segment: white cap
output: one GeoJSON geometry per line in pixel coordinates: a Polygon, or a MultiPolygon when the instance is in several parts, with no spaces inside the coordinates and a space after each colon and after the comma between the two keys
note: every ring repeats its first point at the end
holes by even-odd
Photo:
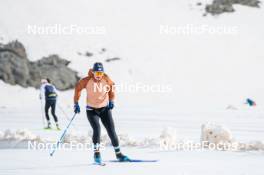
{"type": "Polygon", "coordinates": [[[45,79],[41,79],[41,83],[44,84],[44,83],[48,83],[49,82],[45,79]]]}

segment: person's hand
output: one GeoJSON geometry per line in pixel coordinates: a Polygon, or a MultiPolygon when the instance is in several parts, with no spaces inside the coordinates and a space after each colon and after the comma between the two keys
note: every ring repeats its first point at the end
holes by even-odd
{"type": "Polygon", "coordinates": [[[80,113],[80,107],[77,101],[74,105],[74,113],[80,113]]]}
{"type": "Polygon", "coordinates": [[[114,102],[113,101],[109,101],[108,105],[108,109],[112,110],[114,107],[114,102]]]}

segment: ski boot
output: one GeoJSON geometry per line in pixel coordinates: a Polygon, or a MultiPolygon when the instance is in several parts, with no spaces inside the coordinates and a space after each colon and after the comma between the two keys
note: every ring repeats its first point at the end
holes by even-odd
{"type": "Polygon", "coordinates": [[[57,130],[61,130],[58,123],[56,123],[56,126],[57,130]]]}
{"type": "Polygon", "coordinates": [[[94,155],[94,163],[97,164],[102,164],[102,160],[101,157],[100,152],[95,152],[94,155]]]}
{"type": "Polygon", "coordinates": [[[51,127],[51,123],[49,121],[47,127],[43,128],[48,130],[53,129],[51,127]]]}
{"type": "Polygon", "coordinates": [[[129,162],[130,160],[130,158],[128,156],[124,155],[120,152],[118,153],[116,153],[116,157],[118,161],[123,162],[129,162]]]}

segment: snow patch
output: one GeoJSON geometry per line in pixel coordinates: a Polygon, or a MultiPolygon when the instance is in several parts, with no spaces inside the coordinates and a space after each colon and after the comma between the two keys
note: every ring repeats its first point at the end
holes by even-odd
{"type": "Polygon", "coordinates": [[[233,137],[231,131],[227,128],[223,126],[212,123],[205,123],[207,124],[203,124],[201,128],[201,140],[202,142],[206,142],[216,144],[232,143],[233,141],[233,137]]]}
{"type": "Polygon", "coordinates": [[[252,141],[248,143],[239,143],[238,146],[239,150],[242,151],[264,151],[264,142],[262,141],[252,141]]]}
{"type": "Polygon", "coordinates": [[[212,123],[205,123],[207,124],[203,124],[201,128],[202,133],[201,134],[201,142],[207,143],[208,144],[204,146],[208,146],[211,143],[217,145],[221,147],[221,146],[227,150],[228,149],[231,147],[233,148],[233,151],[264,151],[264,142],[262,141],[251,141],[247,143],[243,143],[235,140],[231,132],[227,127],[220,125],[219,125],[212,123]]]}
{"type": "Polygon", "coordinates": [[[160,143],[162,143],[164,145],[175,145],[177,142],[176,137],[177,139],[177,133],[175,129],[173,128],[167,127],[165,128],[164,128],[160,136],[160,143]]]}
{"type": "MultiPolygon", "coordinates": [[[[19,148],[28,148],[28,141],[39,143],[55,143],[56,140],[47,138],[43,138],[40,136],[33,134],[30,130],[26,129],[21,129],[14,131],[9,130],[0,131],[0,149],[19,148]]],[[[120,144],[121,146],[132,147],[159,147],[161,143],[167,145],[176,144],[176,131],[172,128],[165,128],[158,137],[146,137],[142,139],[136,139],[131,137],[127,134],[118,134],[120,144]]],[[[66,134],[64,139],[64,143],[71,143],[92,144],[92,131],[89,132],[84,134],[85,133],[70,132],[66,134]]],[[[101,139],[101,144],[107,146],[111,146],[111,142],[107,134],[102,134],[101,139]]]]}
{"type": "MultiPolygon", "coordinates": [[[[221,145],[225,145],[227,143],[236,144],[237,147],[238,148],[232,151],[264,151],[264,141],[252,141],[248,143],[237,142],[233,137],[230,130],[223,126],[211,123],[207,123],[202,125],[202,131],[201,140],[209,144],[210,143],[221,145]]],[[[174,145],[186,143],[190,143],[195,144],[191,140],[185,141],[180,140],[175,129],[168,127],[163,129],[160,135],[156,137],[146,137],[142,139],[136,139],[126,134],[120,134],[118,135],[121,147],[128,147],[151,148],[160,148],[161,145],[165,147],[167,146],[169,147],[174,145]]],[[[21,129],[14,131],[8,129],[4,131],[0,131],[0,149],[28,149],[28,142],[42,143],[46,144],[56,143],[56,140],[36,135],[28,129],[21,129]]],[[[78,143],[92,145],[92,130],[87,133],[82,133],[70,132],[66,135],[64,139],[64,143],[78,143]]],[[[105,146],[111,146],[111,142],[107,134],[102,134],[101,139],[101,143],[105,146]]],[[[201,147],[197,147],[196,149],[201,149],[201,147]]],[[[227,148],[222,150],[228,150],[227,148]]],[[[60,135],[58,134],[56,138],[60,135]]],[[[180,148],[176,150],[181,150],[180,148]]]]}
{"type": "Polygon", "coordinates": [[[12,130],[8,129],[4,131],[0,131],[0,149],[15,148],[27,148],[28,144],[28,141],[43,142],[44,140],[39,137],[41,136],[37,136],[27,129],[21,129],[14,131],[10,131],[12,130]]]}
{"type": "MultiPolygon", "coordinates": [[[[134,147],[155,147],[159,146],[160,142],[160,138],[161,138],[165,137],[161,135],[160,137],[156,138],[149,138],[147,137],[140,140],[129,136],[128,134],[118,134],[119,141],[121,146],[134,147]]],[[[85,143],[92,144],[92,133],[91,131],[86,134],[70,132],[71,133],[66,134],[64,141],[66,143],[74,142],[77,143],[85,143]]],[[[111,146],[111,142],[108,135],[106,134],[102,134],[101,137],[101,141],[100,139],[101,144],[107,146],[111,146]]]]}

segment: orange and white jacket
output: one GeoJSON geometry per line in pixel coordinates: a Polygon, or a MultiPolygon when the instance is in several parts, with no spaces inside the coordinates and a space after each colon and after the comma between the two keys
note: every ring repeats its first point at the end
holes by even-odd
{"type": "Polygon", "coordinates": [[[74,103],[78,102],[78,101],[80,97],[82,89],[86,89],[87,96],[86,99],[87,106],[89,106],[95,108],[99,108],[104,107],[108,105],[109,101],[113,101],[115,97],[114,87],[114,82],[109,78],[107,74],[104,74],[102,79],[99,81],[95,80],[91,68],[88,73],[88,76],[82,79],[76,84],[75,89],[74,99],[74,103]]]}

